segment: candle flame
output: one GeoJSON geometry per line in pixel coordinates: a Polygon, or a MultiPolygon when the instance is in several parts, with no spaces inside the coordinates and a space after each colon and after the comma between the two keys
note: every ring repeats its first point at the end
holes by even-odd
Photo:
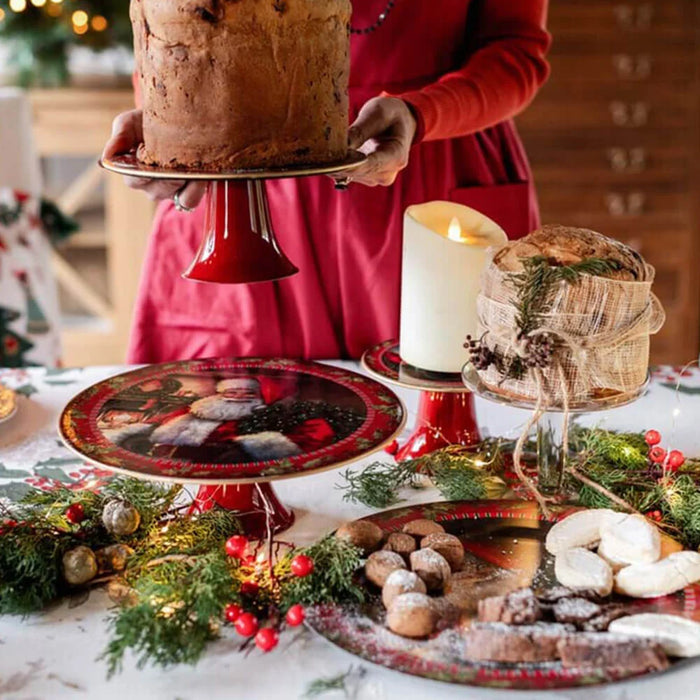
{"type": "Polygon", "coordinates": [[[463,242],[466,240],[463,234],[461,225],[457,217],[453,217],[449,225],[448,230],[448,239],[457,242],[463,242]]]}

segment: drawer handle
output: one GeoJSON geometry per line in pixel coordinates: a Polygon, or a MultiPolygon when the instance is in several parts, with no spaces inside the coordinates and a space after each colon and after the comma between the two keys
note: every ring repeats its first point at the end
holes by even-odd
{"type": "Polygon", "coordinates": [[[617,126],[632,127],[638,127],[646,125],[649,120],[649,116],[651,109],[649,103],[641,101],[632,103],[627,103],[620,101],[614,101],[610,103],[609,107],[613,123],[617,126]]]}
{"type": "Polygon", "coordinates": [[[613,66],[618,77],[622,79],[635,80],[643,80],[650,77],[652,68],[652,60],[651,56],[644,54],[633,56],[629,54],[617,54],[612,57],[613,66]]]}
{"type": "Polygon", "coordinates": [[[614,217],[633,216],[638,216],[644,213],[646,206],[646,196],[640,192],[633,192],[626,195],[619,193],[612,192],[607,194],[606,199],[606,203],[609,214],[614,217]]]}
{"type": "Polygon", "coordinates": [[[607,154],[610,167],[614,172],[641,172],[647,169],[647,153],[645,148],[639,147],[628,149],[618,147],[608,149],[607,154]]]}
{"type": "Polygon", "coordinates": [[[654,12],[654,8],[652,4],[648,2],[639,5],[621,4],[614,5],[613,11],[619,27],[628,31],[641,31],[651,29],[654,12]]]}

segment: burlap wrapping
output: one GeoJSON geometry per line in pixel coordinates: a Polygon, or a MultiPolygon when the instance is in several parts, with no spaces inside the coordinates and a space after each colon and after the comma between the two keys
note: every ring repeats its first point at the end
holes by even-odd
{"type": "MultiPolygon", "coordinates": [[[[494,366],[479,372],[480,377],[490,388],[508,396],[535,401],[542,398],[544,406],[570,406],[639,388],[646,381],[649,358],[649,337],[661,328],[665,319],[665,313],[658,299],[651,291],[655,270],[647,264],[646,280],[642,282],[619,281],[583,274],[575,285],[560,282],[551,290],[538,328],[529,334],[550,333],[557,345],[552,367],[543,369],[541,389],[533,371],[529,370],[521,380],[503,379],[494,366]]],[[[503,355],[524,354],[524,343],[518,339],[516,294],[511,278],[513,273],[503,272],[492,261],[486,268],[477,305],[479,317],[479,334],[490,349],[500,351],[503,355]]]]}

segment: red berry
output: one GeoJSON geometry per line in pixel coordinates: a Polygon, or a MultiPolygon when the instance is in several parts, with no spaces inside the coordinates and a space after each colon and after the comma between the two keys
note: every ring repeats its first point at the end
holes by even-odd
{"type": "Polygon", "coordinates": [[[291,570],[294,575],[298,577],[304,577],[312,573],[314,569],[314,564],[313,559],[306,555],[301,554],[294,557],[291,562],[291,570]]]}
{"type": "Polygon", "coordinates": [[[255,637],[255,645],[264,652],[269,652],[277,646],[279,639],[278,631],[270,627],[265,627],[258,631],[255,637]]]}
{"type": "Polygon", "coordinates": [[[240,587],[240,593],[245,596],[253,597],[258,593],[259,589],[259,584],[254,581],[244,581],[240,587]]]}
{"type": "Polygon", "coordinates": [[[16,520],[12,519],[6,519],[3,521],[3,525],[8,528],[12,528],[16,527],[19,523],[16,520]]]}
{"type": "Polygon", "coordinates": [[[242,608],[238,604],[227,604],[224,610],[224,614],[227,621],[233,624],[236,622],[243,612],[242,608]]]}
{"type": "Polygon", "coordinates": [[[227,555],[231,557],[240,559],[243,555],[248,545],[248,540],[245,536],[239,535],[235,535],[226,540],[225,548],[227,555]]]}
{"type": "Polygon", "coordinates": [[[244,612],[237,619],[234,624],[237,633],[244,637],[250,637],[256,634],[258,630],[258,620],[252,613],[244,612]]]}
{"type": "Polygon", "coordinates": [[[659,432],[655,430],[648,430],[645,434],[644,438],[646,443],[651,447],[658,445],[661,441],[661,436],[659,432]]]}
{"type": "Polygon", "coordinates": [[[661,447],[657,445],[652,448],[649,453],[649,456],[652,462],[659,464],[663,463],[666,458],[666,450],[661,447]]]}
{"type": "Polygon", "coordinates": [[[78,524],[84,520],[85,516],[84,507],[79,503],[75,503],[68,507],[65,512],[65,516],[68,521],[72,524],[78,524]]]}
{"type": "Polygon", "coordinates": [[[684,454],[678,450],[672,450],[669,454],[668,461],[668,465],[670,469],[674,471],[680,468],[684,464],[685,460],[684,454]]]}
{"type": "Polygon", "coordinates": [[[397,440],[394,440],[387,446],[384,449],[385,452],[390,455],[396,455],[399,449],[399,444],[397,440]]]}
{"type": "Polygon", "coordinates": [[[248,556],[243,557],[241,561],[241,564],[245,566],[251,567],[255,565],[257,560],[255,556],[251,555],[246,555],[248,556]]]}
{"type": "Polygon", "coordinates": [[[305,612],[303,606],[299,604],[295,604],[289,608],[286,614],[286,621],[289,626],[294,627],[298,626],[304,622],[305,616],[305,612]]]}

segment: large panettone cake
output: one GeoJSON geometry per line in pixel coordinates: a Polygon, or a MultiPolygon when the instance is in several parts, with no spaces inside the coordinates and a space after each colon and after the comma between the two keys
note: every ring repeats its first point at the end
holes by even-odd
{"type": "Polygon", "coordinates": [[[131,0],[131,15],[134,28],[136,61],[142,87],[144,143],[139,152],[140,161],[153,165],[213,171],[326,163],[344,158],[347,152],[350,0],[131,0]]]}

